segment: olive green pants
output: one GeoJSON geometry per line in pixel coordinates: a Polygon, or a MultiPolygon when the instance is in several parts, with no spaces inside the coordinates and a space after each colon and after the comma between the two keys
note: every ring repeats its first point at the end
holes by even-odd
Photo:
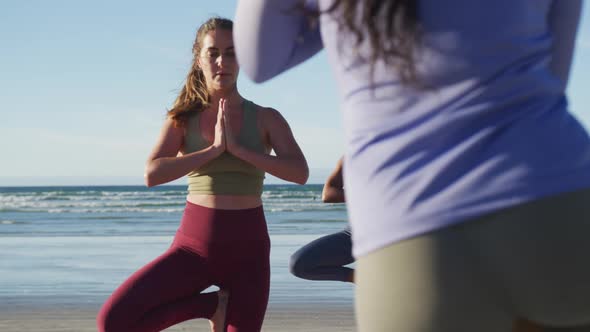
{"type": "Polygon", "coordinates": [[[543,199],[504,210],[454,226],[396,243],[357,259],[356,280],[356,308],[357,322],[360,332],[512,332],[514,321],[520,317],[549,328],[544,331],[590,331],[590,189],[543,199]]]}

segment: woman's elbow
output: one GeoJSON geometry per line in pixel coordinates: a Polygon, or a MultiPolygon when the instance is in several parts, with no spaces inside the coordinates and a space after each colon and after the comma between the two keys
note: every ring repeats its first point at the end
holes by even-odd
{"type": "Polygon", "coordinates": [[[279,71],[271,67],[272,59],[265,59],[259,54],[255,53],[256,50],[237,48],[236,51],[240,65],[240,70],[251,80],[256,83],[263,83],[278,75],[279,71]]]}
{"type": "MultiPolygon", "coordinates": [[[[268,70],[268,64],[256,51],[256,49],[252,49],[251,45],[241,45],[238,40],[235,45],[241,72],[245,74],[249,79],[256,83],[262,83],[272,78],[273,77],[272,72],[268,70]]],[[[241,37],[233,37],[235,39],[241,37]]]]}
{"type": "Polygon", "coordinates": [[[344,189],[339,187],[334,186],[329,183],[327,183],[324,187],[324,188],[322,192],[322,201],[325,203],[341,203],[345,202],[345,198],[344,189]]]}
{"type": "Polygon", "coordinates": [[[148,188],[157,185],[157,184],[153,176],[153,175],[150,174],[146,172],[144,175],[144,182],[145,184],[148,188]]]}
{"type": "Polygon", "coordinates": [[[302,177],[297,179],[296,179],[293,181],[297,184],[301,185],[305,185],[307,182],[308,178],[306,177],[302,177]]]}
{"type": "Polygon", "coordinates": [[[302,185],[306,184],[309,178],[309,170],[307,166],[306,165],[298,174],[298,175],[294,181],[296,183],[302,185]]]}
{"type": "Polygon", "coordinates": [[[322,202],[325,203],[335,203],[337,202],[334,196],[330,194],[323,192],[322,195],[322,202]]]}
{"type": "Polygon", "coordinates": [[[253,65],[249,65],[251,66],[241,67],[242,71],[246,74],[246,76],[250,78],[253,82],[258,84],[263,83],[267,81],[273,77],[273,76],[269,74],[269,73],[259,66],[253,65]]]}
{"type": "Polygon", "coordinates": [[[159,184],[157,180],[157,178],[154,165],[150,162],[146,167],[144,175],[144,180],[145,184],[147,187],[151,187],[155,186],[159,184]]]}

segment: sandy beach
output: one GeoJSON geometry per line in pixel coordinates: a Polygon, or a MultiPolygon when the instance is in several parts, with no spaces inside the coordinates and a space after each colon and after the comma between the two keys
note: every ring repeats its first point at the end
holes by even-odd
{"type": "MultiPolygon", "coordinates": [[[[65,305],[38,305],[32,304],[26,305],[22,304],[14,305],[0,304],[0,332],[87,332],[96,331],[95,322],[95,316],[99,306],[69,304],[65,305]]],[[[344,332],[355,331],[353,311],[352,305],[313,304],[308,306],[280,305],[270,306],[266,316],[263,331],[276,331],[293,332],[297,331],[314,332],[340,331],[344,332]]],[[[170,328],[165,331],[174,331],[209,332],[209,326],[205,319],[188,321],[170,328]]]]}
{"type": "MultiPolygon", "coordinates": [[[[103,302],[130,275],[166,250],[170,245],[184,209],[186,188],[182,186],[148,189],[138,186],[114,187],[74,187],[0,188],[0,202],[5,210],[0,215],[0,332],[85,332],[96,331],[95,317],[103,302]]],[[[355,331],[353,313],[354,288],[352,284],[333,281],[308,281],[294,277],[289,271],[289,256],[302,246],[323,235],[340,231],[347,226],[346,206],[325,204],[320,201],[321,185],[303,186],[267,186],[264,193],[265,207],[271,241],[271,281],[270,298],[263,331],[302,331],[306,332],[355,331]]],[[[190,321],[168,329],[167,331],[209,331],[209,323],[203,319],[190,321]]]]}

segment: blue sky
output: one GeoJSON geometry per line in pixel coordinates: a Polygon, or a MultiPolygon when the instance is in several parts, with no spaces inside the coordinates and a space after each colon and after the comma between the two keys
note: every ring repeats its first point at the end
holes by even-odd
{"type": "MultiPolygon", "coordinates": [[[[141,183],[145,160],[157,137],[167,108],[171,105],[186,75],[191,59],[191,47],[197,27],[212,14],[233,18],[236,1],[223,0],[209,1],[128,1],[3,0],[0,10],[0,98],[1,102],[0,115],[0,185],[115,184],[141,183]]],[[[278,109],[289,122],[297,139],[305,153],[312,171],[310,182],[320,183],[343,151],[340,115],[335,87],[325,54],[321,53],[306,63],[264,84],[254,85],[243,74],[238,82],[242,95],[260,104],[278,109]]],[[[568,91],[572,112],[590,129],[590,5],[584,7],[570,84],[568,91]]]]}

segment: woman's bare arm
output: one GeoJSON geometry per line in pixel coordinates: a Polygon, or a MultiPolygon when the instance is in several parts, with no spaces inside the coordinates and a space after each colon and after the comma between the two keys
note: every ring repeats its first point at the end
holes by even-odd
{"type": "Polygon", "coordinates": [[[250,163],[260,169],[284,180],[300,184],[305,184],[309,176],[309,169],[305,158],[293,135],[291,130],[287,122],[277,110],[267,108],[258,111],[259,116],[261,116],[262,126],[275,153],[275,156],[252,151],[238,145],[233,148],[229,152],[241,159],[250,163]]]}
{"type": "Polygon", "coordinates": [[[206,163],[219,156],[224,150],[224,143],[216,139],[214,144],[202,150],[190,153],[180,156],[178,154],[182,145],[184,136],[184,132],[182,128],[176,128],[173,124],[172,120],[168,119],[164,124],[159,138],[146,163],[145,180],[147,186],[150,187],[169,182],[177,179],[200,167],[206,163]]]}
{"type": "Polygon", "coordinates": [[[340,203],[345,202],[345,198],[343,178],[343,172],[342,174],[343,166],[343,158],[340,158],[338,162],[336,167],[326,181],[323,188],[322,195],[322,201],[326,203],[340,203]]]}

